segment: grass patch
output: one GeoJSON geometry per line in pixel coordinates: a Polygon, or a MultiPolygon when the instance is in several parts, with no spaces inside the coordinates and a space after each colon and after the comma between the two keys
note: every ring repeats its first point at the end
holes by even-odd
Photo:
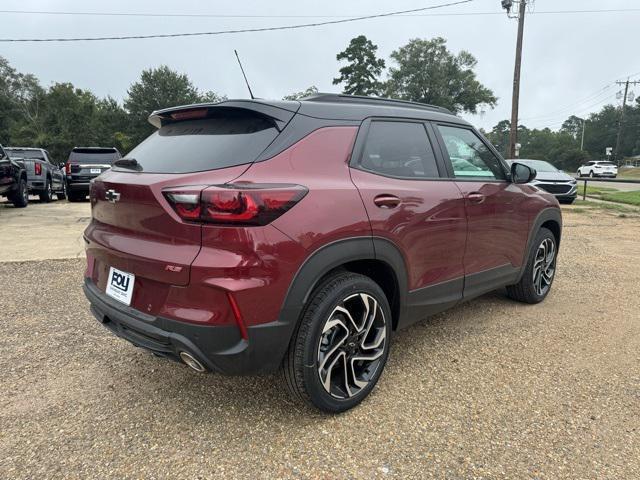
{"type": "Polygon", "coordinates": [[[640,206],[640,190],[637,191],[619,192],[604,192],[601,194],[601,198],[608,201],[627,204],[636,206],[640,206]]]}
{"type": "Polygon", "coordinates": [[[620,167],[618,176],[620,177],[629,178],[639,178],[640,180],[640,167],[635,167],[633,168],[621,168],[620,167]]]}
{"type": "MultiPolygon", "coordinates": [[[[625,214],[635,214],[640,213],[640,211],[634,208],[629,207],[621,204],[610,203],[596,202],[586,200],[576,199],[577,200],[573,203],[577,206],[582,207],[588,207],[588,209],[582,208],[583,212],[593,209],[599,209],[603,210],[612,211],[625,214]]],[[[570,211],[575,211],[578,209],[575,208],[570,211]]]]}
{"type": "MultiPolygon", "coordinates": [[[[617,192],[616,188],[587,185],[586,190],[586,195],[599,195],[605,192],[617,192]]],[[[578,185],[578,195],[584,195],[584,183],[578,185]]]]}

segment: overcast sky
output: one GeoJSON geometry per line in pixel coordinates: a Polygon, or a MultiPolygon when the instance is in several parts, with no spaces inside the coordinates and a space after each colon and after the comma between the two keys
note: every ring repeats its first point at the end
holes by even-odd
{"type": "MultiPolygon", "coordinates": [[[[379,55],[386,59],[392,51],[413,38],[445,37],[452,51],[468,50],[478,59],[477,77],[499,97],[498,106],[482,115],[464,116],[478,126],[489,129],[499,121],[510,116],[513,69],[517,23],[500,14],[459,16],[402,16],[298,30],[203,37],[71,43],[0,43],[0,55],[6,57],[18,71],[34,73],[46,85],[56,82],[71,82],[100,96],[110,95],[122,101],[130,84],[138,78],[143,69],[164,64],[187,74],[200,89],[214,91],[232,98],[245,98],[247,93],[233,53],[238,48],[256,97],[275,98],[315,85],[322,91],[339,91],[331,82],[340,67],[335,57],[354,36],[364,34],[379,46],[379,55]]],[[[616,101],[615,94],[621,88],[610,85],[612,81],[634,74],[640,80],[640,52],[637,39],[640,12],[547,14],[541,12],[563,10],[640,8],[638,0],[536,0],[533,14],[526,19],[521,96],[521,123],[531,127],[558,127],[570,113],[582,115],[616,101]]],[[[116,0],[87,2],[83,0],[1,0],[0,9],[6,10],[254,15],[299,15],[358,16],[439,4],[450,0],[397,0],[393,2],[378,0],[325,0],[321,2],[240,0],[231,1],[165,0],[116,0]]],[[[0,13],[0,38],[95,36],[190,32],[286,25],[324,20],[316,18],[207,18],[35,15],[0,13]]],[[[433,11],[439,13],[501,12],[499,0],[475,0],[470,3],[433,11]]]]}

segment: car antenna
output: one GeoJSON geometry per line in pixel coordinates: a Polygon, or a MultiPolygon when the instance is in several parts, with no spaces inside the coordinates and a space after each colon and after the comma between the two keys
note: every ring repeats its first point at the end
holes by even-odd
{"type": "Polygon", "coordinates": [[[246,84],[250,94],[251,100],[255,99],[250,86],[244,70],[238,54],[237,50],[234,49],[234,51],[242,73],[246,84]]]}

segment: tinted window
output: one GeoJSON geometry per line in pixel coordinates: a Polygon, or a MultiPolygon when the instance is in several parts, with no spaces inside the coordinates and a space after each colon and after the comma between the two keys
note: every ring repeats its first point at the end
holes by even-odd
{"type": "Polygon", "coordinates": [[[116,159],[120,158],[119,152],[115,149],[111,148],[107,149],[95,148],[77,148],[71,151],[69,158],[69,162],[73,163],[92,164],[112,164],[116,159]]]}
{"type": "Polygon", "coordinates": [[[453,167],[455,178],[469,178],[502,179],[506,178],[504,170],[500,161],[488,148],[475,133],[468,129],[439,125],[438,127],[442,136],[453,167]]]}
{"type": "Polygon", "coordinates": [[[12,157],[16,158],[31,159],[39,159],[44,160],[45,158],[44,154],[38,150],[29,150],[11,149],[7,149],[8,154],[12,157]]]}
{"type": "Polygon", "coordinates": [[[360,165],[364,169],[389,176],[409,178],[433,178],[439,176],[432,147],[423,124],[419,123],[374,121],[370,125],[363,155],[360,165]]]}
{"type": "Polygon", "coordinates": [[[224,168],[253,162],[258,156],[277,136],[278,132],[273,123],[264,117],[242,113],[227,113],[222,116],[210,118],[184,121],[163,126],[128,154],[125,157],[136,159],[143,172],[154,173],[187,173],[224,168]]]}

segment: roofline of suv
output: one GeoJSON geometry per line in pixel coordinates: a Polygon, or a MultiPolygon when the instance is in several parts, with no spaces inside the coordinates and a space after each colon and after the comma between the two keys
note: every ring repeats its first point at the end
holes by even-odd
{"type": "Polygon", "coordinates": [[[355,95],[324,93],[318,92],[318,93],[302,98],[301,101],[323,102],[340,103],[363,104],[375,106],[382,105],[386,105],[397,106],[405,108],[414,108],[444,113],[454,115],[454,113],[443,107],[418,102],[380,97],[375,97],[355,95]]]}
{"type": "Polygon", "coordinates": [[[319,119],[360,122],[367,118],[373,117],[408,118],[448,122],[466,125],[471,125],[445,108],[414,102],[384,98],[379,98],[338,94],[319,93],[299,100],[289,101],[283,100],[243,99],[235,99],[214,103],[203,103],[177,106],[155,111],[148,117],[148,121],[157,128],[172,120],[171,116],[176,113],[207,108],[235,108],[254,111],[272,118],[281,130],[294,114],[299,114],[319,119]]]}

